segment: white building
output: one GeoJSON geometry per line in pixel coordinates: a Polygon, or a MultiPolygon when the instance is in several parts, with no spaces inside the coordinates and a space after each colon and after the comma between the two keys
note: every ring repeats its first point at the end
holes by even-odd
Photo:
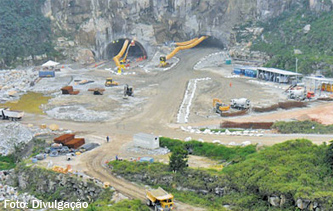
{"type": "Polygon", "coordinates": [[[133,135],[133,142],[134,146],[143,148],[148,149],[156,149],[160,147],[159,144],[159,137],[152,134],[140,133],[133,135]]]}

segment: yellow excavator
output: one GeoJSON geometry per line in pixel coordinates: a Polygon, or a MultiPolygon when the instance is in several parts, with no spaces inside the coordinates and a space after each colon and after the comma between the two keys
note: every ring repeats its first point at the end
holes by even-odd
{"type": "Polygon", "coordinates": [[[229,105],[222,103],[223,102],[219,99],[215,98],[213,100],[213,107],[216,113],[220,114],[221,116],[222,114],[222,113],[229,110],[230,109],[230,105],[229,105]]]}
{"type": "Polygon", "coordinates": [[[114,57],[113,58],[113,59],[115,63],[118,68],[118,73],[121,74],[123,70],[124,68],[125,70],[125,67],[124,62],[119,60],[124,54],[126,50],[129,43],[129,40],[126,39],[119,53],[114,57]]]}
{"type": "Polygon", "coordinates": [[[177,47],[169,54],[166,56],[164,56],[160,57],[160,67],[164,67],[168,65],[167,60],[171,59],[178,51],[192,48],[196,46],[201,43],[201,42],[207,38],[208,38],[207,36],[203,36],[199,38],[195,38],[191,40],[183,42],[176,43],[177,47]]]}
{"type": "Polygon", "coordinates": [[[113,81],[113,79],[111,78],[107,78],[105,84],[106,87],[118,86],[120,84],[117,82],[113,81]]]}

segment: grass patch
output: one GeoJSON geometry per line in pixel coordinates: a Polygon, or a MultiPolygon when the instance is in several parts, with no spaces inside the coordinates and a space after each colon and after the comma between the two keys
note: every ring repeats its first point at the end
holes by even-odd
{"type": "Polygon", "coordinates": [[[169,192],[175,195],[175,199],[190,204],[205,207],[209,210],[223,210],[223,205],[227,204],[231,206],[232,210],[242,211],[247,210],[265,211],[268,210],[295,210],[295,205],[298,198],[305,199],[318,203],[323,210],[330,210],[333,205],[333,174],[327,161],[328,146],[325,143],[319,146],[311,143],[311,141],[302,139],[288,141],[268,147],[260,151],[247,156],[246,158],[238,163],[227,166],[220,172],[212,172],[207,170],[187,168],[183,173],[173,173],[168,170],[168,165],[160,163],[145,163],[122,161],[113,161],[109,163],[113,168],[113,172],[129,180],[148,185],[154,188],[160,186],[169,192]],[[279,196],[283,195],[287,198],[286,202],[282,207],[274,208],[268,202],[267,198],[274,195],[279,196]],[[216,187],[224,188],[224,192],[222,196],[215,195],[216,187]],[[202,194],[203,189],[207,193],[202,194]]]}
{"type": "Polygon", "coordinates": [[[140,200],[123,200],[117,203],[111,204],[107,201],[98,201],[92,204],[91,203],[87,209],[82,209],[80,210],[91,211],[135,211],[150,211],[150,210],[147,205],[143,204],[140,200]]]}
{"type": "Polygon", "coordinates": [[[51,97],[44,96],[44,95],[40,93],[29,92],[26,94],[22,95],[20,99],[16,102],[8,102],[4,104],[5,107],[9,107],[12,110],[18,110],[23,111],[28,113],[39,114],[44,114],[41,108],[39,107],[43,104],[47,104],[49,99],[51,99],[51,97]]]}
{"type": "Polygon", "coordinates": [[[211,143],[203,143],[195,140],[187,142],[184,142],[180,140],[167,138],[165,137],[160,137],[160,143],[161,147],[167,147],[171,152],[176,148],[174,147],[180,146],[192,152],[193,155],[204,156],[209,158],[222,160],[229,161],[238,162],[245,159],[248,155],[256,152],[256,145],[250,145],[243,147],[238,146],[234,147],[228,147],[223,145],[211,143]]]}
{"type": "Polygon", "coordinates": [[[333,134],[333,125],[324,125],[314,121],[310,121],[308,120],[306,121],[297,121],[287,122],[283,121],[275,122],[272,127],[272,128],[277,130],[281,133],[288,134],[296,133],[309,134],[333,134]]]}
{"type": "Polygon", "coordinates": [[[0,156],[0,170],[6,170],[11,169],[16,167],[15,161],[14,157],[10,155],[11,156],[0,156]]]}

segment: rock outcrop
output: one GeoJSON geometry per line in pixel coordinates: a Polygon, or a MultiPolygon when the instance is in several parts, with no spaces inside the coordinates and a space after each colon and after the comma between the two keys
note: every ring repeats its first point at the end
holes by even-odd
{"type": "Polygon", "coordinates": [[[238,24],[248,21],[265,20],[279,15],[290,8],[293,4],[317,11],[327,11],[332,9],[332,3],[327,1],[309,0],[308,4],[304,5],[304,1],[298,0],[247,0],[249,1],[239,0],[230,1],[226,0],[195,0],[191,1],[185,0],[142,0],[138,1],[128,0],[121,1],[93,0],[46,0],[42,10],[44,15],[48,17],[52,20],[52,29],[55,34],[60,37],[66,36],[71,38],[67,51],[63,51],[63,54],[67,56],[70,50],[74,48],[78,50],[83,48],[91,50],[94,52],[97,58],[106,58],[105,52],[108,44],[117,39],[124,38],[128,38],[135,39],[144,45],[150,56],[154,53],[154,45],[161,43],[172,41],[186,40],[201,35],[209,35],[213,36],[219,40],[226,46],[231,45],[234,41],[234,34],[233,27],[238,24]]]}

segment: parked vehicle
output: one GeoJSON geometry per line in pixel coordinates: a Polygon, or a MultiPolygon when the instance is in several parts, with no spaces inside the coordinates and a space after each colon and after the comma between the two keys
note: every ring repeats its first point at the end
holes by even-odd
{"type": "Polygon", "coordinates": [[[11,110],[8,108],[0,108],[0,118],[5,119],[9,119],[13,121],[16,121],[22,119],[23,115],[24,117],[24,113],[23,111],[19,111],[11,110]]]}

